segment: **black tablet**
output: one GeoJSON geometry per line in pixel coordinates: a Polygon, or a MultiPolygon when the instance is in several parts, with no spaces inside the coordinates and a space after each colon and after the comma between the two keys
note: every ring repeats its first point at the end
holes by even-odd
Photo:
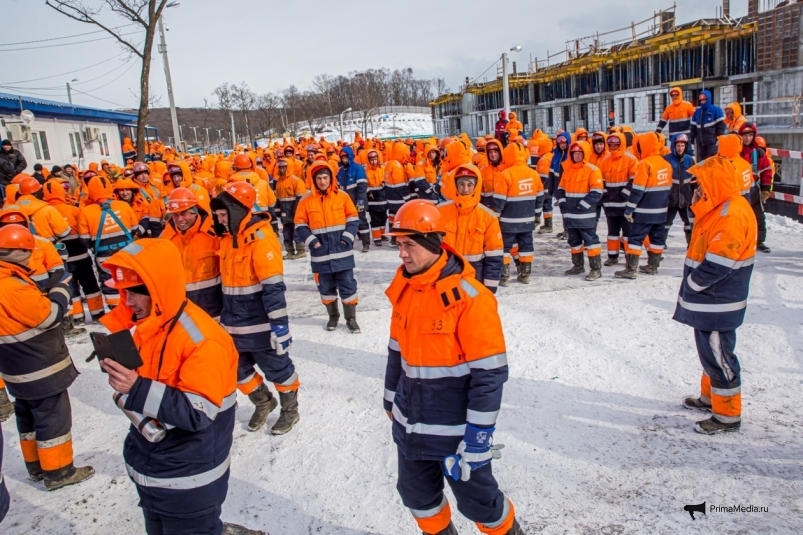
{"type": "Polygon", "coordinates": [[[108,358],[117,362],[128,369],[133,370],[141,366],[143,362],[129,330],[123,330],[116,333],[108,335],[100,332],[90,332],[90,338],[94,347],[96,355],[99,361],[108,358]]]}

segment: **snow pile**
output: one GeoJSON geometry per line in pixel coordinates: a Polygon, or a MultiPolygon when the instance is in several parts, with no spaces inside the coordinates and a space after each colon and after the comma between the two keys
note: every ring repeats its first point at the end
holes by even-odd
{"type": "MultiPolygon", "coordinates": [[[[738,533],[803,533],[803,412],[796,396],[803,384],[803,227],[789,220],[768,216],[770,255],[757,255],[746,322],[740,330],[737,351],[743,366],[744,426],[740,433],[708,437],[694,434],[691,423],[704,416],[679,407],[682,396],[698,392],[700,370],[691,329],[672,321],[685,251],[681,226],[673,227],[659,275],[631,281],[614,280],[612,268],[603,268],[603,279],[593,283],[561,275],[570,265],[569,247],[551,235],[537,236],[532,285],[514,283],[499,290],[499,307],[506,333],[511,374],[497,427],[496,442],[507,445],[494,469],[502,488],[513,500],[526,533],[738,533]],[[769,513],[719,513],[710,511],[693,522],[682,506],[704,502],[709,506],[769,506],[769,513]]],[[[397,535],[418,533],[395,491],[396,453],[381,402],[390,309],[383,292],[399,263],[394,249],[383,247],[357,256],[360,302],[358,318],[363,334],[350,336],[342,323],[337,332],[324,331],[326,319],[306,260],[285,263],[294,357],[302,384],[300,396],[301,423],[288,435],[273,438],[267,431],[279,415],[274,412],[261,432],[245,431],[253,407],[244,395],[239,398],[229,493],[222,518],[280,535],[397,535]]],[[[143,533],[135,489],[126,475],[121,453],[128,421],[113,404],[109,387],[96,362],[83,362],[91,350],[87,342],[71,344],[72,356],[82,374],[71,389],[76,463],[94,465],[97,475],[83,484],[50,493],[27,479],[13,422],[5,422],[4,474],[12,496],[11,512],[0,529],[4,534],[143,533]]],[[[476,529],[459,514],[449,492],[459,533],[476,533],[476,529]]]]}
{"type": "MultiPolygon", "coordinates": [[[[395,114],[383,114],[368,117],[367,124],[361,120],[349,121],[344,115],[343,130],[343,136],[346,140],[353,141],[355,131],[360,131],[363,137],[377,137],[381,138],[392,137],[433,136],[433,123],[430,114],[406,113],[397,113],[395,114]]],[[[327,141],[334,142],[341,138],[339,121],[325,125],[323,131],[315,137],[322,135],[327,141]]]]}

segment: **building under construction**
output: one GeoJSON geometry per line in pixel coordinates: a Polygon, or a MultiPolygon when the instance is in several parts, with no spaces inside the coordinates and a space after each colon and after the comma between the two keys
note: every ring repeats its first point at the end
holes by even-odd
{"type": "MultiPolygon", "coordinates": [[[[705,88],[712,92],[714,103],[723,107],[733,101],[741,102],[747,119],[758,124],[760,133],[775,147],[796,150],[803,148],[803,128],[800,109],[803,90],[803,48],[801,24],[802,0],[748,0],[748,14],[740,18],[730,18],[730,0],[724,0],[715,17],[679,24],[675,5],[656,13],[650,18],[620,29],[568,41],[560,52],[530,62],[525,72],[518,71],[515,61],[508,77],[510,106],[524,126],[523,135],[529,136],[535,128],[553,135],[559,130],[573,131],[580,127],[593,131],[607,129],[610,124],[631,126],[637,131],[653,130],[668,102],[669,87],[681,87],[686,100],[696,102],[697,94],[705,88]]],[[[493,132],[499,110],[503,109],[503,78],[501,74],[491,81],[467,80],[458,93],[442,95],[431,103],[435,134],[441,136],[464,132],[476,137],[493,132]]],[[[801,183],[801,160],[784,160],[779,167],[781,182],[796,186],[801,183]]]]}

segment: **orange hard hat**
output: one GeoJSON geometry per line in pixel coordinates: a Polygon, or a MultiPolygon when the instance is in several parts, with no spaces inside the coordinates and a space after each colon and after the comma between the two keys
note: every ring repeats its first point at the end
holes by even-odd
{"type": "Polygon", "coordinates": [[[394,219],[389,235],[394,236],[401,236],[413,234],[423,234],[436,233],[444,235],[446,234],[445,226],[438,208],[430,202],[422,199],[415,199],[407,202],[399,209],[394,219]]]}
{"type": "Polygon", "coordinates": [[[196,197],[188,188],[178,187],[171,192],[168,198],[166,208],[166,212],[170,214],[183,212],[198,205],[196,197]]]}
{"type": "Polygon", "coordinates": [[[38,180],[32,177],[28,177],[23,179],[19,184],[19,195],[31,195],[42,189],[41,188],[41,185],[38,180]]]}
{"type": "Polygon", "coordinates": [[[439,141],[439,148],[443,149],[444,148],[450,144],[455,141],[454,138],[449,137],[445,138],[444,138],[439,141]]]}
{"type": "Polygon", "coordinates": [[[755,138],[755,142],[758,147],[765,149],[767,148],[767,144],[765,139],[761,136],[756,136],[755,138]]]}
{"type": "Polygon", "coordinates": [[[28,228],[20,225],[9,225],[0,228],[0,249],[18,249],[32,251],[35,247],[35,240],[33,235],[28,228]]]}
{"type": "Polygon", "coordinates": [[[487,142],[484,138],[481,138],[477,140],[476,144],[476,148],[478,149],[483,148],[486,146],[487,142]]]}
{"type": "Polygon", "coordinates": [[[20,210],[19,206],[15,205],[7,205],[0,213],[0,224],[6,225],[9,224],[16,224],[25,226],[27,229],[29,222],[28,216],[20,210]]]}
{"type": "Polygon", "coordinates": [[[230,183],[225,187],[224,191],[230,195],[249,210],[252,209],[256,201],[256,192],[255,188],[245,181],[235,181],[230,183]]]}
{"type": "Polygon", "coordinates": [[[108,266],[104,265],[110,271],[112,278],[107,280],[104,283],[106,287],[117,289],[124,289],[144,285],[144,281],[140,278],[136,271],[126,267],[112,265],[108,266]]]}
{"type": "Polygon", "coordinates": [[[116,181],[113,187],[113,191],[124,190],[139,190],[139,186],[136,185],[130,178],[126,177],[127,178],[120,179],[116,181]]]}
{"type": "Polygon", "coordinates": [[[406,138],[404,141],[405,144],[409,145],[413,145],[414,144],[414,140],[413,142],[412,138],[406,138]]]}
{"type": "Polygon", "coordinates": [[[32,176],[24,173],[19,173],[21,174],[18,174],[12,179],[11,184],[19,184],[23,181],[30,178],[34,178],[32,176]]]}
{"type": "Polygon", "coordinates": [[[250,169],[252,165],[252,162],[250,158],[247,154],[237,154],[234,158],[232,162],[232,167],[238,170],[250,169]]]}

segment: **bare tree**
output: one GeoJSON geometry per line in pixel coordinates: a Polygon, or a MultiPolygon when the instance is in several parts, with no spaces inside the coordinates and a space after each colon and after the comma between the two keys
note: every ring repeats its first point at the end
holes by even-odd
{"type": "Polygon", "coordinates": [[[157,25],[168,0],[95,0],[99,6],[93,7],[80,0],[46,0],[46,5],[76,21],[97,26],[115,38],[122,47],[139,57],[142,63],[140,82],[139,106],[137,122],[137,158],[144,161],[146,150],[146,126],[149,109],[149,79],[151,64],[151,53],[157,25]],[[120,27],[115,27],[100,19],[105,8],[114,14],[141,27],[145,31],[144,40],[140,44],[130,37],[130,33],[123,34],[120,27]]]}
{"type": "Polygon", "coordinates": [[[274,128],[275,120],[279,117],[281,112],[280,107],[281,101],[275,94],[268,92],[257,97],[256,106],[257,118],[261,132],[265,133],[270,131],[274,128]]]}
{"type": "Polygon", "coordinates": [[[331,75],[325,74],[315,76],[313,83],[313,88],[324,97],[327,107],[328,115],[332,116],[336,114],[333,107],[333,97],[335,86],[335,80],[331,75]]]}
{"type": "Polygon", "coordinates": [[[246,82],[242,82],[239,86],[234,83],[231,87],[231,91],[234,103],[242,115],[244,124],[244,129],[246,133],[246,142],[251,143],[251,127],[249,119],[249,113],[255,109],[257,101],[257,97],[249,87],[246,82]]]}
{"type": "Polygon", "coordinates": [[[435,92],[436,97],[451,92],[450,88],[446,84],[445,79],[441,78],[433,78],[431,82],[433,88],[435,92]]]}

